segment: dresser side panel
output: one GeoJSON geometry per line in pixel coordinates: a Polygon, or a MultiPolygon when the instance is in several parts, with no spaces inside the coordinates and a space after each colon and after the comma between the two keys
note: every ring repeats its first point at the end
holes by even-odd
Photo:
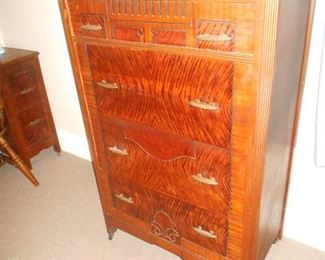
{"type": "Polygon", "coordinates": [[[309,1],[281,1],[279,11],[277,41],[275,61],[275,71],[272,92],[271,108],[269,121],[268,136],[266,147],[266,154],[263,184],[263,190],[261,200],[258,236],[257,259],[264,259],[274,240],[277,238],[282,226],[282,213],[284,209],[284,199],[286,191],[286,185],[294,120],[301,75],[305,44],[307,24],[309,11],[309,1]]]}

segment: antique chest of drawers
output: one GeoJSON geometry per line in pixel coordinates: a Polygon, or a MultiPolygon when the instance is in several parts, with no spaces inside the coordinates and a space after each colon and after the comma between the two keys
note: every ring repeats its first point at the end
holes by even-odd
{"type": "Polygon", "coordinates": [[[7,138],[16,151],[27,165],[31,168],[32,167],[30,159],[44,149],[52,146],[57,153],[61,151],[48,100],[43,80],[37,52],[11,48],[5,48],[6,54],[0,55],[0,94],[3,98],[8,124],[7,138]]]}
{"type": "Polygon", "coordinates": [[[304,59],[307,55],[308,29],[310,25],[313,3],[309,1],[251,0],[76,0],[59,0],[91,151],[93,163],[106,224],[110,240],[118,227],[144,240],[158,245],[186,259],[219,259],[245,260],[264,259],[273,241],[281,235],[287,185],[299,102],[299,92],[304,59]]]}

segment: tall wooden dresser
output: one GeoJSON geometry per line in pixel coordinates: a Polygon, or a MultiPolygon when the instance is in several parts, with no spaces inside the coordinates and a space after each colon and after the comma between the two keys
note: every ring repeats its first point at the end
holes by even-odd
{"type": "Polygon", "coordinates": [[[3,100],[7,119],[8,130],[6,136],[9,142],[27,165],[32,169],[31,158],[44,149],[52,146],[57,153],[61,151],[55,127],[46,92],[38,57],[38,52],[12,48],[5,48],[6,53],[0,56],[0,94],[3,100]]]}
{"type": "Polygon", "coordinates": [[[245,260],[264,259],[271,245],[281,234],[289,171],[294,139],[294,124],[298,117],[300,80],[308,39],[307,29],[311,22],[313,2],[306,0],[128,0],[59,0],[92,155],[93,163],[108,232],[111,240],[117,228],[171,251],[184,259],[218,259],[245,260]]]}

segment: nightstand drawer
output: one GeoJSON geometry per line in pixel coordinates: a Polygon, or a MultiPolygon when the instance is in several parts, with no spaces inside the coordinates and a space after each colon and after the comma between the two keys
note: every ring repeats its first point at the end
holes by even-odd
{"type": "Polygon", "coordinates": [[[31,144],[34,144],[51,135],[51,129],[48,123],[48,120],[45,115],[42,105],[36,105],[29,107],[21,112],[19,114],[19,118],[21,123],[24,130],[25,141],[31,144]]]}
{"type": "Polygon", "coordinates": [[[33,88],[37,87],[36,71],[37,71],[33,62],[29,60],[30,61],[23,61],[19,63],[16,63],[12,65],[7,67],[6,72],[8,83],[10,84],[10,88],[8,88],[8,91],[13,95],[19,95],[23,94],[33,88]]]}

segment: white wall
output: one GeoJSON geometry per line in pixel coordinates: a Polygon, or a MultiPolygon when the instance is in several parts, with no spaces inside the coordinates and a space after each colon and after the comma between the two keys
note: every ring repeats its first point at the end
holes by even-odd
{"type": "MultiPolygon", "coordinates": [[[[56,0],[0,0],[0,15],[2,3],[4,12],[0,16],[0,36],[2,31],[5,45],[15,47],[37,50],[41,53],[40,60],[51,106],[61,143],[64,150],[89,159],[85,135],[66,46],[58,8],[56,0]]],[[[314,147],[317,88],[320,58],[322,27],[325,17],[325,1],[319,0],[316,10],[316,15],[310,59],[310,64],[308,72],[297,145],[293,166],[293,170],[286,216],[285,221],[284,236],[301,242],[325,251],[325,169],[316,168],[314,162],[314,147]]]]}
{"type": "MultiPolygon", "coordinates": [[[[312,38],[309,63],[306,81],[302,110],[297,143],[295,151],[291,181],[284,228],[284,236],[290,238],[319,249],[325,252],[325,168],[317,168],[315,165],[315,139],[316,105],[318,90],[322,48],[325,25],[325,1],[318,0],[317,3],[312,38]]],[[[325,111],[320,111],[322,114],[325,119],[325,111]]],[[[325,99],[319,101],[325,103],[325,99]]],[[[325,120],[322,123],[324,128],[325,120]]]]}
{"type": "Polygon", "coordinates": [[[3,0],[0,0],[0,47],[3,46],[4,42],[3,44],[3,38],[2,29],[3,25],[2,27],[3,19],[3,0]]]}
{"type": "Polygon", "coordinates": [[[74,81],[73,77],[59,10],[57,0],[0,0],[3,10],[0,20],[2,20],[1,27],[5,47],[11,47],[35,50],[40,52],[40,61],[51,108],[61,144],[63,150],[76,154],[84,158],[90,158],[87,143],[74,81]]]}

